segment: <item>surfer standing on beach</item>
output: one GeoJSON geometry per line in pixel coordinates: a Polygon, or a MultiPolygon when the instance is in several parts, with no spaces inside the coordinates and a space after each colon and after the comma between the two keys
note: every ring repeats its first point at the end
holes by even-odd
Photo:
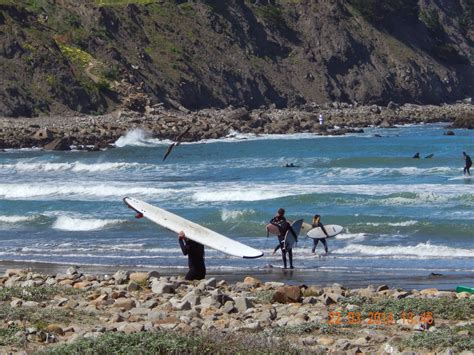
{"type": "Polygon", "coordinates": [[[205,278],[206,274],[206,269],[204,259],[204,247],[203,245],[192,240],[186,238],[185,234],[182,230],[178,235],[179,243],[183,254],[188,256],[188,262],[189,270],[185,277],[186,280],[200,280],[205,278]]]}
{"type": "Polygon", "coordinates": [[[290,225],[284,216],[285,212],[284,208],[280,208],[275,216],[271,219],[269,223],[274,225],[278,227],[280,234],[278,235],[278,239],[279,243],[274,250],[273,254],[275,254],[278,249],[281,249],[282,253],[282,258],[285,270],[287,267],[287,262],[286,255],[288,252],[290,267],[290,269],[293,269],[293,259],[292,248],[288,249],[285,240],[285,236],[287,231],[291,230],[296,240],[297,238],[290,225]]]}
{"type": "MultiPolygon", "coordinates": [[[[312,227],[315,228],[321,228],[324,233],[328,238],[329,236],[326,230],[320,220],[321,216],[317,214],[313,217],[312,223],[312,227]]],[[[313,239],[313,245],[312,252],[314,255],[317,246],[320,241],[323,245],[325,250],[325,255],[329,254],[328,253],[328,249],[327,242],[326,238],[319,238],[317,239],[313,239]]]]}
{"type": "Polygon", "coordinates": [[[465,153],[467,152],[463,152],[463,154],[465,161],[464,174],[465,176],[467,172],[468,175],[471,175],[470,171],[471,165],[472,167],[472,160],[470,156],[465,153]]]}

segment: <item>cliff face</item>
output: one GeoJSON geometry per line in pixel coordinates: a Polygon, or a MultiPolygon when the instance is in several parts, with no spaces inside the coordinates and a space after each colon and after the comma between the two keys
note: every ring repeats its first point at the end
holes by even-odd
{"type": "Polygon", "coordinates": [[[312,102],[322,103],[332,101],[366,104],[395,102],[432,103],[448,102],[474,95],[474,0],[396,0],[384,2],[373,0],[282,0],[278,1],[246,0],[153,1],[95,0],[80,2],[73,0],[34,0],[20,1],[0,0],[0,116],[32,116],[71,110],[87,113],[104,113],[130,101],[130,97],[146,97],[153,103],[180,104],[190,109],[209,107],[246,106],[253,108],[274,103],[280,107],[312,102]]]}

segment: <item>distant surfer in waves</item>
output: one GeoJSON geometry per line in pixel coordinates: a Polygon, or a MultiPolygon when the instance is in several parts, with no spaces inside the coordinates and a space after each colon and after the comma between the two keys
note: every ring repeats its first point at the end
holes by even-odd
{"type": "Polygon", "coordinates": [[[292,249],[288,249],[285,242],[285,236],[288,230],[292,230],[291,231],[297,241],[297,237],[285,217],[284,218],[285,210],[282,208],[280,208],[275,216],[271,219],[269,223],[274,225],[278,227],[280,233],[278,237],[279,244],[275,248],[273,253],[274,255],[279,248],[282,252],[282,258],[284,266],[284,269],[287,269],[287,262],[286,255],[288,252],[289,261],[290,265],[290,269],[294,269],[293,262],[293,258],[292,249]]]}
{"type": "Polygon", "coordinates": [[[466,175],[466,172],[469,176],[471,175],[470,170],[470,169],[472,165],[472,160],[470,156],[465,153],[467,152],[463,152],[463,155],[465,160],[464,175],[466,175]]]}
{"type": "MultiPolygon", "coordinates": [[[[324,226],[320,221],[321,217],[320,215],[316,214],[313,218],[312,223],[312,227],[315,228],[321,228],[324,233],[328,238],[329,236],[324,226]]],[[[323,245],[325,250],[325,255],[329,254],[328,253],[328,249],[327,242],[326,238],[321,238],[317,239],[313,239],[313,244],[312,253],[315,254],[315,251],[318,244],[320,241],[323,245]]]]}
{"type": "Polygon", "coordinates": [[[416,159],[420,159],[420,153],[418,152],[411,158],[416,159]]]}
{"type": "Polygon", "coordinates": [[[185,277],[186,280],[200,280],[205,278],[206,274],[206,269],[204,259],[204,247],[203,245],[192,240],[186,238],[185,233],[181,231],[178,235],[179,243],[183,254],[188,256],[188,262],[189,270],[185,277]]]}

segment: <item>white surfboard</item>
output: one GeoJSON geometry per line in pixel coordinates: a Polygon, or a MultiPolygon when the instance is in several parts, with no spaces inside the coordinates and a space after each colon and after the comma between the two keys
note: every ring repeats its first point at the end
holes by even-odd
{"type": "Polygon", "coordinates": [[[308,223],[304,222],[303,223],[300,231],[300,235],[306,234],[312,229],[313,229],[312,225],[308,223]]]}
{"type": "MultiPolygon", "coordinates": [[[[328,233],[329,237],[333,237],[339,234],[343,231],[343,227],[339,225],[324,225],[324,227],[328,233]]],[[[308,237],[314,239],[320,239],[327,238],[325,234],[321,228],[317,227],[310,230],[307,234],[308,237]]]]}
{"type": "MultiPolygon", "coordinates": [[[[285,242],[284,242],[287,249],[292,249],[294,245],[297,241],[290,229],[286,233],[285,238],[285,242]]],[[[298,236],[303,223],[303,218],[292,223],[291,226],[296,236],[298,236]]]]}
{"type": "Polygon", "coordinates": [[[231,239],[209,229],[174,214],[165,210],[131,197],[126,197],[122,200],[131,208],[153,222],[163,227],[176,233],[183,231],[187,238],[211,248],[233,256],[247,258],[258,258],[263,256],[263,252],[231,239]]]}

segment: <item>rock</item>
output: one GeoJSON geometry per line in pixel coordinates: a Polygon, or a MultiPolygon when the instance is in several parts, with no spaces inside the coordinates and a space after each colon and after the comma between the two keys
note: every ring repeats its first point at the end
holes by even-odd
{"type": "Polygon", "coordinates": [[[238,311],[242,313],[249,309],[254,307],[253,302],[249,299],[245,297],[236,297],[235,299],[234,297],[235,307],[236,307],[238,311]]]}
{"type": "Polygon", "coordinates": [[[117,331],[122,332],[126,334],[130,334],[140,332],[144,330],[144,326],[143,324],[135,323],[126,323],[122,325],[121,324],[118,328],[117,326],[117,331]]]}
{"type": "Polygon", "coordinates": [[[323,294],[323,290],[320,288],[315,286],[311,286],[303,290],[303,295],[304,297],[315,296],[320,296],[323,294]]]}
{"type": "Polygon", "coordinates": [[[127,291],[131,292],[140,290],[141,288],[136,282],[130,281],[128,285],[127,286],[127,291]]]}
{"type": "Polygon", "coordinates": [[[200,304],[200,296],[196,295],[196,293],[192,291],[191,291],[182,298],[183,303],[184,301],[189,302],[189,304],[193,307],[200,304]]]}
{"type": "Polygon", "coordinates": [[[392,297],[396,299],[400,299],[405,298],[411,293],[403,291],[402,291],[398,291],[394,293],[392,297]]]}
{"type": "Polygon", "coordinates": [[[209,278],[211,279],[206,279],[201,281],[198,287],[201,289],[205,289],[209,287],[215,288],[216,286],[216,278],[209,278]]]}
{"type": "Polygon", "coordinates": [[[471,295],[469,292],[459,292],[461,293],[456,293],[456,298],[459,299],[469,299],[471,295]]]}
{"type": "Polygon", "coordinates": [[[9,278],[13,276],[18,275],[26,274],[28,271],[29,270],[21,269],[7,269],[4,274],[5,276],[9,278]]]}
{"type": "Polygon", "coordinates": [[[252,285],[253,287],[257,287],[261,286],[261,281],[253,277],[247,276],[244,280],[243,282],[246,284],[252,285]]]}
{"type": "Polygon", "coordinates": [[[37,140],[49,140],[53,138],[53,135],[51,131],[47,129],[43,128],[42,129],[38,129],[31,137],[32,139],[37,140]]]}
{"type": "Polygon", "coordinates": [[[228,301],[223,305],[222,310],[225,313],[232,313],[238,310],[235,308],[235,304],[234,301],[228,301]]]}
{"type": "Polygon", "coordinates": [[[65,333],[61,326],[60,326],[56,324],[49,324],[45,329],[46,332],[51,333],[58,335],[64,335],[65,333]]]}
{"type": "Polygon", "coordinates": [[[300,288],[296,286],[284,286],[279,288],[278,288],[273,295],[272,300],[272,302],[284,303],[293,302],[298,302],[300,301],[302,297],[302,293],[300,288]]]}
{"type": "Polygon", "coordinates": [[[20,299],[15,299],[10,302],[10,306],[14,308],[21,307],[23,303],[24,302],[20,299]]]}
{"type": "Polygon", "coordinates": [[[329,337],[323,337],[325,336],[317,338],[317,343],[324,346],[329,346],[333,345],[335,341],[334,339],[329,337]]]}
{"type": "Polygon", "coordinates": [[[153,279],[153,281],[151,285],[152,292],[158,294],[171,294],[175,293],[175,289],[174,284],[165,281],[161,281],[157,279],[153,279]]]}
{"type": "Polygon", "coordinates": [[[51,142],[47,144],[43,147],[44,150],[49,151],[67,151],[71,150],[69,140],[65,138],[56,138],[51,142]]]}
{"type": "Polygon", "coordinates": [[[134,300],[126,298],[117,298],[114,303],[113,305],[115,308],[119,308],[125,310],[130,310],[130,309],[135,307],[136,306],[136,302],[134,300]]]}
{"type": "Polygon", "coordinates": [[[128,271],[120,270],[118,270],[112,277],[115,281],[116,284],[124,284],[128,282],[129,280],[129,275],[130,275],[128,271]]]}
{"type": "Polygon", "coordinates": [[[389,290],[389,289],[388,285],[383,285],[379,286],[376,290],[376,292],[380,292],[382,291],[389,290]]]}
{"type": "Polygon", "coordinates": [[[141,285],[146,285],[147,281],[148,281],[149,273],[145,272],[133,272],[129,274],[129,280],[141,285]]]}
{"type": "Polygon", "coordinates": [[[380,125],[381,128],[391,128],[392,126],[387,120],[383,120],[381,124],[380,125]]]}
{"type": "Polygon", "coordinates": [[[342,296],[337,294],[331,293],[326,293],[321,296],[320,295],[320,299],[324,305],[328,306],[329,305],[338,303],[342,296]]]}
{"type": "Polygon", "coordinates": [[[78,274],[78,267],[76,266],[72,266],[68,268],[66,272],[67,275],[74,275],[78,274]]]}
{"type": "Polygon", "coordinates": [[[23,301],[22,307],[32,308],[36,308],[39,307],[40,304],[38,302],[32,301],[25,301],[24,303],[23,301]]]}
{"type": "Polygon", "coordinates": [[[447,131],[442,135],[450,136],[454,136],[455,135],[454,131],[447,131]]]}

